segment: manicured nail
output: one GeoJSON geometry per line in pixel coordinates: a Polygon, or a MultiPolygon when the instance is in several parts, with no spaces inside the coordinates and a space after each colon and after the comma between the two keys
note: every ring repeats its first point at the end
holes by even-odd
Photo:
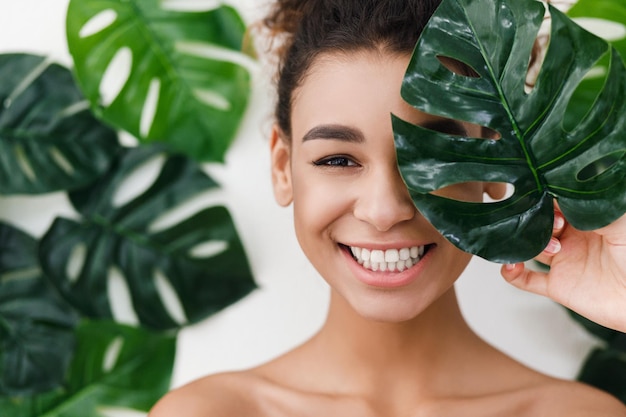
{"type": "Polygon", "coordinates": [[[516,265],[517,264],[505,264],[505,270],[508,271],[513,271],[515,269],[516,265]]]}
{"type": "Polygon", "coordinates": [[[557,214],[554,218],[554,224],[553,226],[554,230],[559,230],[563,228],[565,224],[565,220],[563,216],[557,214]]]}
{"type": "Polygon", "coordinates": [[[561,249],[561,244],[559,240],[554,238],[552,238],[549,243],[545,250],[547,252],[551,254],[557,254],[561,249]]]}

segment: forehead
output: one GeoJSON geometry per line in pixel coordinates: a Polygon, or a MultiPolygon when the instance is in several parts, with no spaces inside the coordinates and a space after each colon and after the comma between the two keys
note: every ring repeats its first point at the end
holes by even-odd
{"type": "Polygon", "coordinates": [[[358,120],[382,112],[388,116],[392,112],[401,116],[414,115],[410,119],[414,118],[418,112],[402,100],[400,93],[401,84],[410,56],[406,55],[395,55],[377,51],[360,51],[352,53],[324,54],[316,58],[300,86],[293,96],[292,117],[293,126],[319,118],[332,119],[339,123],[344,118],[358,120]]]}
{"type": "Polygon", "coordinates": [[[292,131],[294,138],[301,138],[303,133],[317,124],[345,124],[370,130],[375,134],[382,133],[380,128],[391,128],[391,113],[409,122],[419,125],[435,126],[444,121],[448,124],[453,123],[461,127],[451,129],[456,132],[462,131],[477,137],[481,136],[480,126],[455,121],[424,113],[414,108],[404,101],[400,94],[403,78],[410,59],[410,54],[403,55],[390,53],[378,50],[364,50],[347,53],[323,54],[316,58],[293,97],[292,112],[292,131]]]}

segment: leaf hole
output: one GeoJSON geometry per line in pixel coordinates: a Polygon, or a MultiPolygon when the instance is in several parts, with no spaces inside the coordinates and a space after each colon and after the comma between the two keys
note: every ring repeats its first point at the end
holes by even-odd
{"type": "Polygon", "coordinates": [[[174,288],[169,280],[160,270],[156,270],[153,277],[154,283],[166,310],[172,319],[179,325],[183,325],[188,322],[183,306],[174,288]]]}
{"type": "Polygon", "coordinates": [[[153,157],[136,167],[122,182],[117,188],[112,199],[112,203],[115,208],[121,207],[145,193],[156,181],[160,174],[166,159],[165,155],[161,154],[153,157]]]}
{"type": "Polygon", "coordinates": [[[491,182],[469,181],[446,186],[432,193],[432,194],[460,202],[469,203],[481,203],[490,204],[504,201],[511,197],[515,191],[515,187],[511,184],[500,182],[491,182]]]}
{"type": "Polygon", "coordinates": [[[96,409],[100,416],[101,415],[105,417],[146,417],[146,413],[130,409],[125,408],[113,407],[100,407],[96,409]]]}
{"type": "Polygon", "coordinates": [[[468,64],[459,60],[455,58],[441,55],[437,57],[441,64],[447,69],[455,74],[471,78],[481,78],[477,71],[468,64]]]}
{"type": "Polygon", "coordinates": [[[118,96],[128,81],[131,71],[133,57],[132,52],[129,47],[123,47],[115,54],[104,73],[99,88],[99,92],[102,106],[108,107],[118,96]]]}
{"type": "Polygon", "coordinates": [[[211,201],[217,201],[220,194],[218,190],[211,190],[197,195],[189,199],[165,212],[158,217],[149,225],[148,230],[151,233],[157,233],[166,230],[175,225],[180,223],[210,205],[211,201]]]}
{"type": "Polygon", "coordinates": [[[138,326],[139,322],[132,304],[132,300],[126,279],[121,271],[115,267],[111,267],[108,272],[107,281],[107,294],[113,317],[117,322],[133,326],[138,326]]]}
{"type": "Polygon", "coordinates": [[[65,157],[59,150],[57,147],[50,147],[48,151],[49,151],[50,155],[55,162],[65,173],[69,175],[73,175],[75,171],[73,166],[65,157]]]}
{"type": "Polygon", "coordinates": [[[588,165],[578,172],[577,176],[577,180],[582,182],[589,181],[601,175],[612,168],[615,165],[625,156],[625,152],[619,152],[607,155],[595,161],[588,165]]]}
{"type": "Polygon", "coordinates": [[[20,168],[23,173],[31,182],[35,182],[37,176],[30,162],[30,161],[26,155],[22,146],[18,144],[14,145],[14,150],[16,157],[17,162],[20,168]]]}
{"type": "Polygon", "coordinates": [[[229,100],[218,92],[204,89],[196,89],[192,92],[196,98],[207,105],[221,111],[229,111],[232,106],[229,100]]]}
{"type": "Polygon", "coordinates": [[[495,182],[491,183],[484,183],[485,186],[488,191],[484,193],[483,200],[484,203],[494,203],[503,201],[507,200],[512,197],[515,192],[515,188],[513,184],[495,182]]]}
{"type": "Polygon", "coordinates": [[[164,10],[179,11],[208,11],[217,9],[222,6],[223,0],[164,0],[161,2],[161,6],[164,10]]]}
{"type": "Polygon", "coordinates": [[[232,63],[243,67],[249,70],[252,70],[258,66],[257,62],[249,56],[238,51],[218,46],[204,42],[190,41],[177,41],[175,44],[176,51],[182,54],[193,56],[205,59],[232,63]]]}
{"type": "Polygon", "coordinates": [[[114,338],[108,346],[105,352],[103,360],[102,369],[105,374],[107,374],[112,371],[115,366],[117,362],[124,344],[122,337],[118,337],[114,338]]]}
{"type": "Polygon", "coordinates": [[[546,57],[551,38],[552,20],[549,10],[545,3],[545,12],[544,19],[541,25],[537,36],[533,45],[529,59],[525,81],[524,90],[526,94],[530,94],[533,90],[535,86],[542,67],[546,57]]]}
{"type": "Polygon", "coordinates": [[[102,11],[94,16],[84,24],[81,28],[79,32],[79,37],[84,38],[88,37],[100,32],[108,27],[114,23],[117,19],[117,14],[113,9],[108,9],[102,11]]]}
{"type": "Polygon", "coordinates": [[[189,255],[193,258],[201,259],[210,258],[224,252],[228,249],[229,245],[227,241],[207,241],[209,242],[204,242],[194,246],[194,247],[189,250],[189,255]]]}
{"type": "Polygon", "coordinates": [[[490,128],[473,123],[442,117],[433,117],[432,119],[419,123],[420,126],[427,129],[449,135],[461,137],[475,137],[478,139],[490,139],[497,140],[501,139],[500,133],[490,128]]]}
{"type": "Polygon", "coordinates": [[[161,86],[161,81],[157,78],[153,78],[150,83],[148,93],[142,111],[140,123],[140,135],[146,138],[149,134],[154,121],[155,116],[158,104],[161,86]]]}
{"type": "Polygon", "coordinates": [[[73,284],[77,282],[83,269],[85,263],[87,252],[87,246],[83,243],[79,243],[73,247],[70,253],[66,267],[66,274],[69,281],[73,284]]]}
{"type": "Polygon", "coordinates": [[[563,130],[570,132],[576,128],[579,124],[585,120],[587,115],[593,107],[606,82],[608,75],[608,69],[610,66],[610,55],[607,53],[586,73],[581,82],[574,91],[567,105],[565,116],[563,122],[563,130]]]}
{"type": "Polygon", "coordinates": [[[604,19],[588,17],[573,18],[576,23],[588,31],[610,42],[618,41],[626,38],[626,27],[624,24],[614,21],[604,19]]]}

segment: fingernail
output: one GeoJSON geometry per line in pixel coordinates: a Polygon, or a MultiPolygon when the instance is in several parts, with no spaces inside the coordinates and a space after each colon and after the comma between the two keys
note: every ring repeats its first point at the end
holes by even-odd
{"type": "Polygon", "coordinates": [[[517,264],[505,264],[505,270],[508,271],[513,271],[515,269],[516,265],[517,264]]]}
{"type": "Polygon", "coordinates": [[[549,243],[545,250],[547,252],[551,254],[555,254],[559,252],[561,249],[561,245],[559,240],[554,238],[552,238],[549,243]]]}
{"type": "Polygon", "coordinates": [[[554,223],[553,228],[556,230],[558,230],[564,227],[565,223],[565,220],[563,216],[559,215],[555,215],[554,219],[554,223]]]}

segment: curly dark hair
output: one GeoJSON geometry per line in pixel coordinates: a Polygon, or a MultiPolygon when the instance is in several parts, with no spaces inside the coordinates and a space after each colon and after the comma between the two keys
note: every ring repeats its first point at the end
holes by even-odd
{"type": "Polygon", "coordinates": [[[320,54],[336,52],[352,52],[360,50],[373,50],[377,49],[392,53],[403,54],[411,54],[425,25],[440,3],[440,0],[276,0],[270,13],[263,22],[273,36],[285,37],[285,40],[277,51],[279,58],[279,67],[277,77],[278,97],[275,112],[276,121],[285,136],[291,138],[291,125],[290,121],[293,93],[299,86],[313,62],[320,54]]]}

